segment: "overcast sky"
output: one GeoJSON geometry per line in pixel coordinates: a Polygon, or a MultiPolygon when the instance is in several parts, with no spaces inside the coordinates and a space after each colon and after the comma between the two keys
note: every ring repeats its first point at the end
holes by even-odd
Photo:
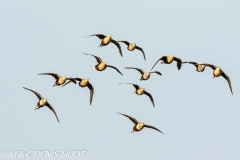
{"type": "Polygon", "coordinates": [[[14,0],[8,1],[0,0],[0,66],[1,74],[0,93],[1,101],[0,124],[1,128],[0,137],[0,152],[15,150],[21,151],[40,150],[87,150],[83,159],[90,160],[113,160],[133,159],[144,160],[148,159],[155,160],[240,160],[240,107],[239,103],[240,91],[240,65],[239,61],[240,45],[240,1],[234,0],[203,0],[199,1],[185,0],[119,1],[103,0],[80,1],[44,0],[39,1],[25,0],[14,0]],[[183,64],[180,72],[176,66],[176,62],[169,64],[158,63],[154,69],[161,72],[162,76],[153,73],[148,81],[139,81],[141,76],[137,71],[124,69],[124,67],[139,67],[146,71],[150,71],[155,62],[162,56],[173,55],[180,58],[184,61],[195,61],[199,63],[209,63],[221,67],[223,71],[229,75],[232,83],[233,91],[232,96],[227,81],[222,77],[212,79],[213,70],[209,67],[202,73],[195,72],[195,66],[188,64],[183,64]],[[64,87],[52,87],[55,81],[53,77],[38,75],[45,72],[52,72],[63,76],[72,77],[88,78],[95,89],[92,105],[89,104],[89,88],[82,88],[72,83],[64,87]],[[104,47],[98,47],[101,42],[97,37],[82,38],[92,34],[100,34],[111,35],[114,40],[126,40],[136,44],[144,49],[147,61],[144,61],[141,51],[128,51],[126,45],[121,43],[123,57],[121,57],[116,46],[111,43],[104,47]],[[60,123],[58,123],[53,113],[46,107],[33,111],[38,101],[37,96],[21,87],[30,88],[40,93],[56,110],[60,123]],[[134,117],[140,121],[156,127],[165,134],[146,128],[139,132],[131,133],[133,124],[129,119],[116,113],[120,112],[134,117]],[[121,75],[113,69],[109,68],[102,72],[95,71],[90,65],[96,65],[96,61],[93,57],[82,54],[84,52],[93,54],[102,58],[107,64],[116,66],[125,76],[121,75]],[[136,83],[152,94],[155,102],[155,109],[152,105],[150,100],[146,95],[138,96],[134,93],[135,89],[130,85],[121,85],[117,83],[136,83]]]}

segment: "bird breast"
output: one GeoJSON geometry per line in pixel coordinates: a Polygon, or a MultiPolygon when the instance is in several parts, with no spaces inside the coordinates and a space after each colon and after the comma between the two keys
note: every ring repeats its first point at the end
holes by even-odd
{"type": "Polygon", "coordinates": [[[144,126],[144,124],[140,122],[135,126],[135,130],[138,131],[142,130],[144,126]]]}
{"type": "Polygon", "coordinates": [[[217,77],[221,75],[222,71],[220,68],[216,68],[213,73],[215,77],[216,76],[217,77]]]}
{"type": "Polygon", "coordinates": [[[43,100],[42,98],[39,102],[39,106],[41,107],[44,106],[47,102],[47,100],[43,98],[43,100]]]}
{"type": "Polygon", "coordinates": [[[150,77],[150,73],[148,72],[144,72],[143,76],[142,76],[144,80],[146,80],[150,77]]]}
{"type": "Polygon", "coordinates": [[[66,82],[66,77],[60,77],[57,82],[59,85],[60,85],[66,82]]]}
{"type": "Polygon", "coordinates": [[[205,65],[198,65],[198,68],[197,68],[199,72],[203,72],[205,69],[205,65]]]}
{"type": "Polygon", "coordinates": [[[83,81],[79,82],[79,86],[84,87],[88,85],[88,80],[87,79],[83,79],[81,80],[83,81]]]}
{"type": "Polygon", "coordinates": [[[139,88],[136,92],[137,95],[142,95],[144,91],[144,89],[143,88],[139,88]]]}
{"type": "Polygon", "coordinates": [[[131,44],[128,46],[128,50],[131,51],[132,51],[136,48],[136,44],[129,43],[131,44]]]}
{"type": "Polygon", "coordinates": [[[105,37],[102,41],[102,45],[104,46],[109,44],[111,40],[111,38],[112,37],[109,36],[105,37]]]}
{"type": "Polygon", "coordinates": [[[173,62],[174,57],[172,56],[167,56],[167,63],[169,64],[173,62]]]}
{"type": "Polygon", "coordinates": [[[106,63],[100,63],[100,64],[96,66],[98,67],[96,67],[98,71],[102,71],[106,69],[106,63]]]}

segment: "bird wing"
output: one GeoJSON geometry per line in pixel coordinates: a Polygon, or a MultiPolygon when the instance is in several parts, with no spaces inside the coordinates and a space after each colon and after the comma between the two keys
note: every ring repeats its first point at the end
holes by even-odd
{"type": "Polygon", "coordinates": [[[145,53],[144,52],[142,48],[137,46],[136,45],[136,49],[140,50],[143,54],[144,60],[146,61],[145,53]]]}
{"type": "Polygon", "coordinates": [[[218,67],[211,64],[200,64],[203,65],[207,66],[213,69],[214,70],[218,67]]]}
{"type": "Polygon", "coordinates": [[[151,128],[160,132],[163,134],[164,133],[155,127],[150,125],[148,125],[144,124],[144,127],[151,128]]]}
{"type": "Polygon", "coordinates": [[[163,75],[158,71],[152,71],[149,73],[155,73],[159,75],[163,75]]]}
{"type": "Polygon", "coordinates": [[[37,92],[33,90],[23,87],[23,88],[32,92],[36,95],[39,100],[43,99],[43,97],[37,92]]]}
{"type": "Polygon", "coordinates": [[[129,116],[128,115],[117,112],[117,113],[129,118],[135,125],[139,122],[133,117],[129,116]]]}
{"type": "Polygon", "coordinates": [[[221,77],[222,75],[227,81],[229,85],[229,87],[231,91],[232,95],[233,93],[230,79],[228,75],[222,71],[221,77]]]}
{"type": "Polygon", "coordinates": [[[123,56],[122,53],[121,47],[119,43],[116,41],[112,39],[111,40],[112,44],[113,43],[118,47],[120,55],[123,56]]]}
{"type": "Polygon", "coordinates": [[[125,40],[121,41],[117,41],[120,42],[124,43],[128,46],[131,44],[127,41],[123,41],[125,40]]]}
{"type": "Polygon", "coordinates": [[[74,83],[75,84],[76,84],[76,80],[74,78],[68,77],[66,79],[74,83]]]}
{"type": "Polygon", "coordinates": [[[98,63],[99,63],[103,62],[100,57],[90,54],[84,53],[84,54],[93,56],[93,58],[94,56],[98,63]]]}
{"type": "Polygon", "coordinates": [[[148,97],[149,96],[150,99],[154,107],[155,107],[154,102],[154,100],[151,94],[144,90],[144,95],[145,93],[148,97]]]}
{"type": "Polygon", "coordinates": [[[116,70],[116,71],[122,75],[124,75],[114,66],[108,65],[106,66],[114,69],[116,70]]]}
{"type": "Polygon", "coordinates": [[[102,39],[106,37],[104,34],[94,34],[87,37],[93,36],[96,36],[100,39],[102,39]]]}
{"type": "Polygon", "coordinates": [[[194,65],[196,67],[198,67],[198,63],[191,61],[185,61],[187,62],[182,62],[184,65],[186,63],[194,65]]]}
{"type": "Polygon", "coordinates": [[[144,71],[143,70],[139,68],[129,67],[125,67],[125,69],[133,69],[137,70],[142,74],[144,74],[144,71]]]}
{"type": "Polygon", "coordinates": [[[135,88],[137,91],[140,87],[136,84],[132,83],[118,83],[121,84],[132,84],[135,88]]]}
{"type": "Polygon", "coordinates": [[[177,63],[178,70],[180,70],[182,65],[182,62],[180,58],[174,57],[174,60],[178,62],[177,63]]]}
{"type": "Polygon", "coordinates": [[[53,76],[56,80],[60,77],[58,74],[52,73],[41,73],[37,75],[49,75],[53,76]]]}
{"type": "Polygon", "coordinates": [[[63,87],[68,84],[72,82],[76,84],[76,82],[76,81],[80,81],[81,83],[82,79],[80,78],[73,78],[73,79],[75,82],[74,82],[70,80],[66,83],[63,85],[61,86],[63,87]]]}
{"type": "Polygon", "coordinates": [[[91,105],[93,97],[94,92],[94,88],[88,81],[87,87],[89,88],[90,92],[90,105],[91,105]]]}
{"type": "Polygon", "coordinates": [[[46,105],[50,110],[52,110],[56,117],[58,122],[60,123],[60,122],[57,115],[55,110],[54,109],[50,104],[50,103],[47,102],[46,105]]]}
{"type": "Polygon", "coordinates": [[[153,66],[151,70],[154,68],[157,63],[161,60],[163,60],[167,58],[166,56],[162,56],[162,57],[158,59],[158,60],[153,66]]]}

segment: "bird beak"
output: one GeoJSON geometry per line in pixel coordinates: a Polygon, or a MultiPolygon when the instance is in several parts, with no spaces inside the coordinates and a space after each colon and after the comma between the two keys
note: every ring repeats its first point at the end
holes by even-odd
{"type": "Polygon", "coordinates": [[[133,129],[131,133],[135,132],[134,131],[133,129]]]}

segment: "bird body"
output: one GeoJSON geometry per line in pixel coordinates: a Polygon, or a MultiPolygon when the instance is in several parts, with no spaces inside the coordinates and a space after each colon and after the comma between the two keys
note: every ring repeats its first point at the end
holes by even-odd
{"type": "Polygon", "coordinates": [[[215,77],[219,77],[222,73],[222,71],[220,67],[217,67],[213,72],[213,79],[215,77]]]}
{"type": "Polygon", "coordinates": [[[79,81],[79,86],[82,87],[86,87],[87,86],[89,81],[87,80],[89,79],[82,79],[82,81],[79,81]]]}
{"type": "Polygon", "coordinates": [[[128,47],[126,48],[130,51],[133,51],[136,47],[136,43],[130,43],[128,47]]]}
{"type": "Polygon", "coordinates": [[[48,103],[47,99],[42,97],[39,93],[33,90],[23,87],[23,88],[32,92],[36,95],[39,101],[38,102],[35,108],[35,110],[40,108],[46,106],[51,110],[52,110],[52,111],[55,115],[58,122],[60,123],[60,122],[56,113],[54,109],[50,104],[51,103],[48,103]]]}
{"type": "Polygon", "coordinates": [[[129,67],[125,67],[125,69],[134,69],[140,72],[141,74],[142,75],[140,80],[142,81],[143,80],[148,80],[150,77],[151,73],[157,73],[159,75],[163,75],[161,73],[157,71],[145,72],[141,69],[139,68],[129,67]]]}
{"type": "Polygon", "coordinates": [[[100,48],[102,46],[106,46],[107,45],[111,42],[112,36],[113,35],[110,35],[106,36],[106,37],[102,39],[102,41],[100,45],[100,48]]]}
{"type": "Polygon", "coordinates": [[[157,62],[153,65],[152,70],[156,64],[161,60],[163,61],[160,63],[165,64],[170,64],[174,61],[178,62],[177,63],[177,67],[179,71],[180,70],[182,65],[182,62],[180,58],[175,57],[171,55],[169,56],[163,56],[159,58],[157,62]]]}
{"type": "Polygon", "coordinates": [[[99,64],[95,65],[95,69],[99,71],[102,71],[106,69],[107,67],[107,66],[106,62],[102,62],[99,64]]]}
{"type": "Polygon", "coordinates": [[[142,95],[144,92],[144,88],[140,88],[138,89],[134,92],[138,95],[142,95]]]}
{"type": "Polygon", "coordinates": [[[128,115],[117,112],[117,113],[122,115],[128,118],[134,123],[134,127],[132,128],[132,132],[130,133],[137,132],[141,131],[144,127],[151,128],[158,131],[158,132],[162,133],[164,133],[160,131],[160,130],[153,126],[145,124],[141,122],[140,122],[133,117],[129,116],[128,115]]]}
{"type": "Polygon", "coordinates": [[[121,84],[132,84],[136,90],[133,92],[136,93],[138,95],[143,95],[143,94],[147,95],[150,99],[153,105],[153,107],[155,107],[154,102],[154,100],[151,94],[144,90],[146,89],[142,88],[136,84],[130,83],[118,83],[121,84]]]}
{"type": "Polygon", "coordinates": [[[64,75],[63,77],[59,77],[59,78],[60,79],[56,80],[55,85],[61,85],[65,83],[66,81],[66,77],[64,75]]]}
{"type": "Polygon", "coordinates": [[[188,62],[182,62],[184,63],[188,63],[194,65],[196,67],[196,71],[199,72],[203,72],[204,71],[206,66],[203,64],[199,64],[195,62],[191,61],[186,61],[188,62]]]}

